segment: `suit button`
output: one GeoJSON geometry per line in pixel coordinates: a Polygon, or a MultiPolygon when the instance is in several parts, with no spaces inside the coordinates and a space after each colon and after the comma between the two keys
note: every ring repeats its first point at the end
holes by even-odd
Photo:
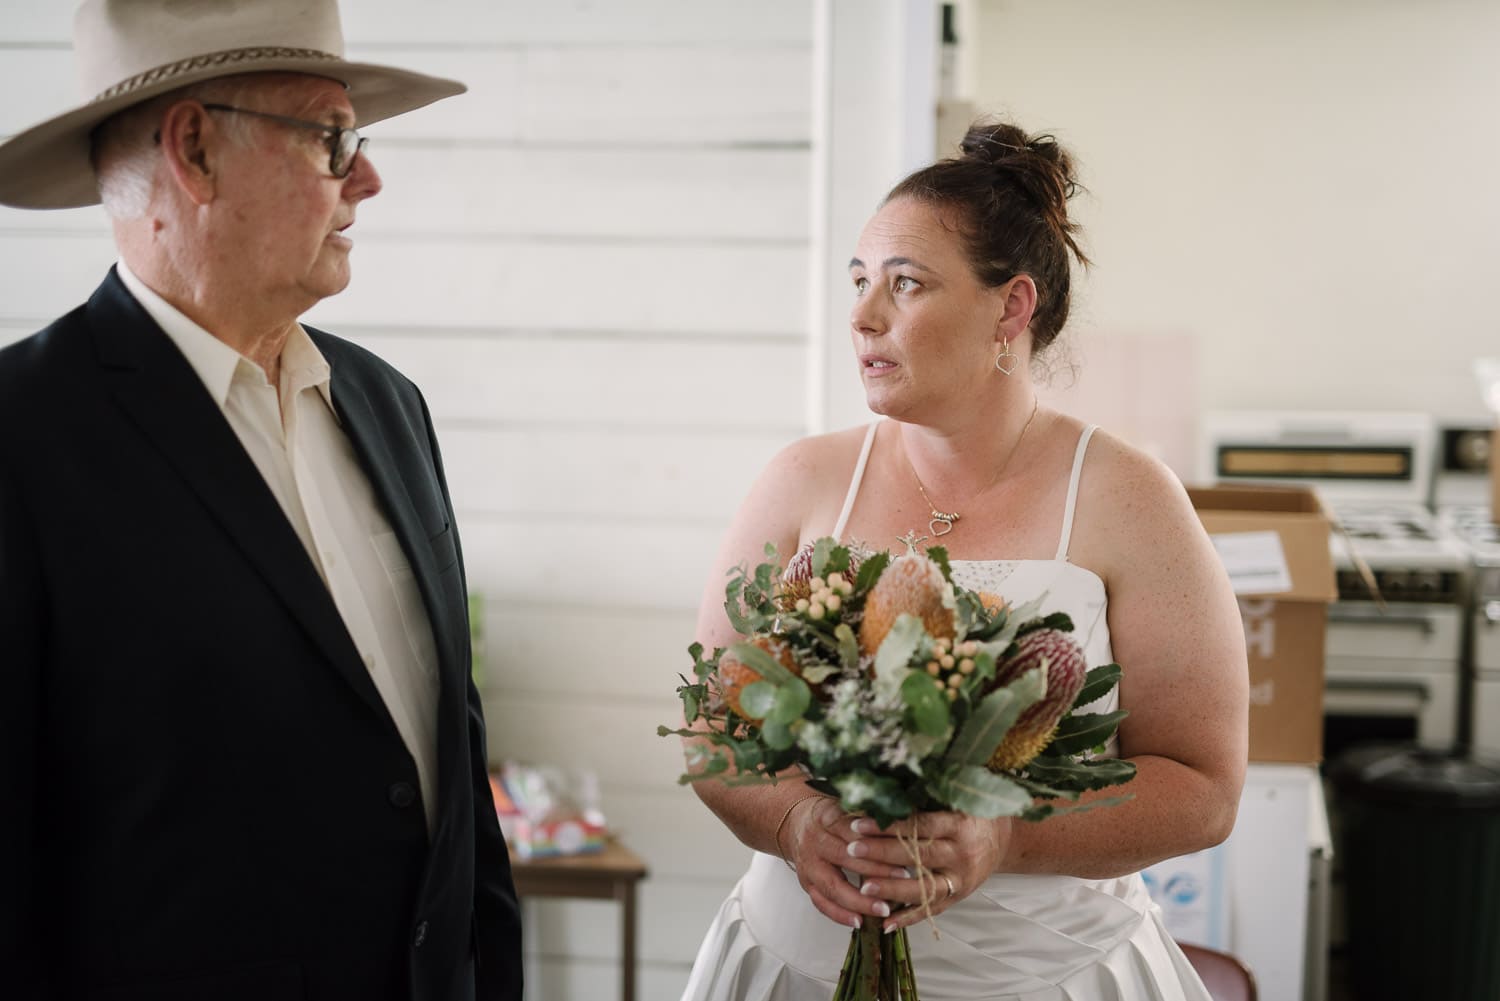
{"type": "Polygon", "coordinates": [[[388,788],[388,800],[392,806],[402,809],[409,807],[416,801],[416,791],[410,783],[401,781],[393,784],[388,788]]]}
{"type": "Polygon", "coordinates": [[[424,920],[417,923],[415,928],[413,940],[413,948],[420,948],[426,940],[428,929],[428,922],[424,920]]]}

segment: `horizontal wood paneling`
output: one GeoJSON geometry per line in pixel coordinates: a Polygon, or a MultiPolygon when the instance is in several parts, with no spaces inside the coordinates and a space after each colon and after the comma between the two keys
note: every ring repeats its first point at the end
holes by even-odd
{"type": "MultiPolygon", "coordinates": [[[[468,93],[370,127],[369,134],[376,139],[438,139],[466,143],[540,143],[587,149],[601,146],[665,144],[674,146],[787,144],[805,146],[809,137],[810,52],[806,46],[757,47],[727,44],[707,47],[658,46],[428,50],[382,47],[365,53],[352,46],[349,55],[456,78],[468,84],[468,93]]],[[[71,51],[58,48],[9,48],[0,61],[0,91],[8,95],[0,105],[0,135],[9,135],[80,103],[72,77],[71,51]]]]}
{"type": "MultiPolygon", "coordinates": [[[[346,293],[324,302],[306,315],[307,322],[337,331],[342,324],[483,329],[489,327],[697,334],[785,335],[798,333],[803,319],[806,279],[803,253],[749,246],[650,246],[584,243],[564,245],[493,241],[459,244],[439,238],[399,239],[363,235],[354,227],[353,280],[346,293]]],[[[59,315],[88,295],[117,256],[108,236],[0,234],[0,260],[42,262],[47,266],[0,268],[0,318],[39,318],[59,315]]]]}
{"type": "Polygon", "coordinates": [[[540,517],[498,518],[468,514],[460,509],[458,514],[470,587],[484,592],[489,600],[517,599],[538,603],[616,605],[624,608],[695,609],[712,564],[731,513],[721,512],[720,524],[612,521],[596,518],[584,520],[540,517]]]}
{"type": "MultiPolygon", "coordinates": [[[[578,44],[805,42],[811,26],[806,0],[765,0],[752,6],[732,0],[632,0],[628,3],[601,3],[591,0],[427,0],[418,13],[408,4],[373,3],[368,0],[346,0],[340,5],[344,38],[350,43],[427,44],[448,47],[469,44],[560,42],[578,44]]],[[[5,0],[4,42],[65,44],[70,40],[74,4],[48,0],[5,0]]]]}
{"type": "Polygon", "coordinates": [[[692,663],[685,652],[693,637],[696,614],[693,609],[634,609],[493,600],[484,603],[486,688],[487,692],[541,694],[559,698],[585,691],[603,702],[619,698],[640,698],[643,692],[653,696],[674,690],[678,673],[689,673],[692,663]],[[567,645],[567,670],[551,670],[560,642],[567,645]]]}
{"type": "Polygon", "coordinates": [[[438,239],[389,240],[363,237],[354,227],[354,279],[347,293],[322,303],[307,316],[311,323],[385,325],[482,327],[499,324],[514,328],[763,335],[796,334],[805,320],[806,256],[798,252],[747,246],[645,246],[624,244],[476,242],[467,246],[438,239]]]}
{"type": "MultiPolygon", "coordinates": [[[[571,697],[555,698],[515,692],[487,692],[485,703],[491,760],[521,760],[545,762],[566,769],[595,771],[605,788],[672,789],[683,770],[683,756],[678,738],[657,736],[658,725],[676,725],[681,713],[674,692],[676,676],[665,672],[658,676],[638,676],[639,692],[633,699],[596,699],[582,686],[571,697]]],[[[570,670],[567,636],[558,637],[553,654],[535,668],[565,673],[570,670]]]]}
{"type": "Polygon", "coordinates": [[[373,41],[397,41],[403,44],[431,43],[445,47],[470,44],[562,44],[581,45],[732,43],[744,45],[806,43],[811,27],[811,9],[805,0],[767,0],[750,5],[732,0],[632,0],[628,3],[575,0],[429,0],[417,18],[406,5],[346,1],[342,6],[345,38],[353,45],[373,41]]]}
{"type": "Polygon", "coordinates": [[[536,428],[521,429],[461,428],[439,429],[453,503],[467,513],[518,517],[598,517],[720,526],[738,504],[756,473],[791,436],[714,429],[711,412],[703,415],[706,430],[646,432],[585,425],[570,429],[536,428]]]}
{"type": "MultiPolygon", "coordinates": [[[[650,876],[639,886],[638,958],[644,962],[690,964],[711,921],[745,866],[716,882],[687,881],[650,876]]],[[[586,959],[616,961],[620,954],[620,908],[612,902],[581,902],[542,898],[523,899],[530,909],[535,933],[526,943],[526,952],[538,956],[554,956],[565,952],[586,959]]]]}
{"type": "Polygon", "coordinates": [[[574,427],[602,425],[612,428],[689,426],[757,429],[769,435],[795,428],[804,387],[805,348],[789,336],[784,341],[702,340],[686,338],[502,335],[486,330],[467,335],[343,327],[334,329],[384,358],[418,384],[443,432],[452,422],[483,422],[526,426],[558,424],[574,427]]]}
{"type": "MultiPolygon", "coordinates": [[[[808,153],[789,150],[456,148],[444,144],[374,143],[368,152],[384,181],[384,192],[360,206],[358,230],[365,234],[442,234],[457,237],[605,238],[655,243],[686,240],[703,242],[770,241],[786,247],[802,247],[806,230],[808,153]]],[[[0,207],[0,230],[109,232],[109,222],[100,207],[43,212],[0,207]]]]}
{"type": "Polygon", "coordinates": [[[559,144],[578,149],[612,145],[712,145],[807,144],[809,137],[810,49],[804,46],[762,47],[729,44],[709,47],[654,46],[457,50],[440,53],[380,49],[365,56],[459,79],[468,85],[468,93],[371,127],[370,135],[407,138],[460,137],[463,143],[484,142],[559,144]]]}

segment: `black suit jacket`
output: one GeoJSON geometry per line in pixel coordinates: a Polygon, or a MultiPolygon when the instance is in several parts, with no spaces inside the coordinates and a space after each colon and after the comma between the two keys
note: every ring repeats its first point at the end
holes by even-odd
{"type": "Polygon", "coordinates": [[[413,384],[368,352],[318,331],[311,336],[330,364],[334,407],[413,568],[431,621],[439,659],[437,823],[429,844],[416,769],[317,572],[271,493],[193,369],[112,272],[86,305],[0,354],[0,868],[0,994],[8,997],[275,1001],[282,998],[438,1001],[521,998],[520,922],[507,856],[488,788],[482,710],[472,683],[465,583],[454,518],[426,405],[413,384]]]}

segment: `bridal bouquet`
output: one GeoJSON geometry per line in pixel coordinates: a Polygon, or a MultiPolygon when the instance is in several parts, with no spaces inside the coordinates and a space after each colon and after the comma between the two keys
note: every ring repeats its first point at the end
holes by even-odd
{"type": "MultiPolygon", "coordinates": [[[[733,784],[775,782],[793,767],[807,774],[809,786],[839,799],[843,810],[870,816],[883,827],[921,811],[950,810],[986,818],[1009,816],[1030,820],[1119,801],[1076,802],[1082,792],[1130,781],[1135,766],[1116,759],[1092,757],[1111,737],[1125,712],[1091,713],[1076,711],[1112,690],[1121,675],[1117,664],[1088,668],[1067,615],[1041,613],[1041,599],[1014,609],[1000,597],[955,586],[944,549],[865,554],[824,537],[798,551],[783,571],[767,545],[767,563],[731,570],[724,608],[743,641],[710,652],[693,643],[694,677],[679,688],[687,729],[659,727],[659,734],[692,737],[684,783],[711,779],[733,784]]],[[[875,921],[854,930],[834,1001],[918,1001],[905,928],[885,936],[875,921]]],[[[907,844],[918,876],[923,874],[918,841],[907,844]]]]}

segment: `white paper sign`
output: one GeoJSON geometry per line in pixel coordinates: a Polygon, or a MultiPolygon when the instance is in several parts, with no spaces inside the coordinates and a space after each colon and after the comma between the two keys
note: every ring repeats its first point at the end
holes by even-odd
{"type": "Polygon", "coordinates": [[[1229,575],[1235,594],[1266,594],[1291,591],[1292,581],[1279,534],[1273,530],[1212,534],[1211,539],[1229,575]]]}

